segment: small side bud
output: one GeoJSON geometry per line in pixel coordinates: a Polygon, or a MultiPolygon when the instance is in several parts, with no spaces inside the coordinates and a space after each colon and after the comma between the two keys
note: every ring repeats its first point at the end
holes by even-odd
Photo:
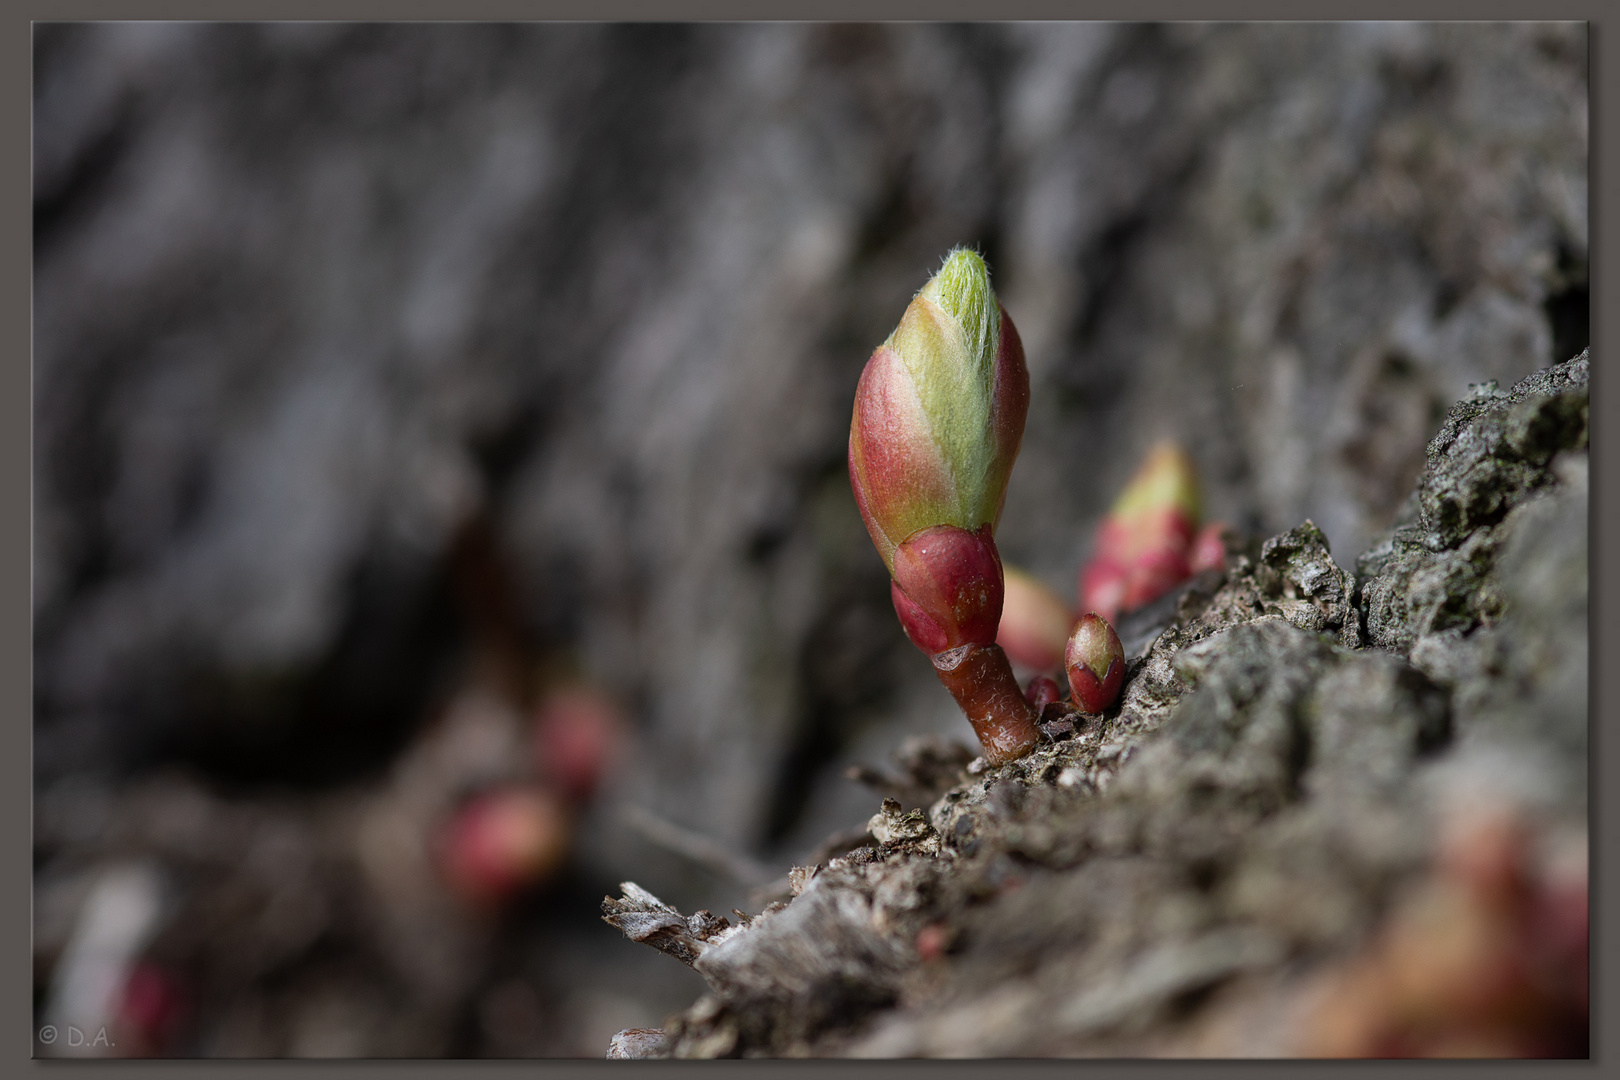
{"type": "Polygon", "coordinates": [[[1092,611],[1080,619],[1068,641],[1065,652],[1065,665],[1074,702],[1084,712],[1094,714],[1103,712],[1117,701],[1123,681],[1125,657],[1121,643],[1113,627],[1099,615],[1092,611]]]}
{"type": "Polygon", "coordinates": [[[1065,645],[1075,621],[1075,613],[1059,596],[1036,578],[1006,565],[1002,611],[996,639],[1013,662],[1035,671],[1056,671],[1061,667],[1065,645]]]}
{"type": "Polygon", "coordinates": [[[1047,705],[1061,700],[1061,689],[1056,681],[1049,677],[1042,675],[1033,677],[1025,691],[1026,698],[1037,713],[1047,705]]]}

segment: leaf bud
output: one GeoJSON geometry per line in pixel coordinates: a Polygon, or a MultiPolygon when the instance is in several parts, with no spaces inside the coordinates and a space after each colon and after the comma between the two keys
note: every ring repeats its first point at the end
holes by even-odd
{"type": "Polygon", "coordinates": [[[895,548],[916,532],[937,525],[952,525],[973,534],[998,522],[1011,469],[1019,450],[1029,401],[1028,374],[1018,333],[993,294],[984,260],[971,250],[957,249],[912,301],[894,332],[871,356],[859,380],[851,426],[847,463],[860,514],[883,560],[893,574],[895,548]]]}
{"type": "Polygon", "coordinates": [[[1082,610],[1096,611],[1112,621],[1121,612],[1133,610],[1158,598],[1190,576],[1189,557],[1201,510],[1196,474],[1188,457],[1173,441],[1165,440],[1154,446],[1097,529],[1094,556],[1082,570],[1079,583],[1082,610]]]}
{"type": "Polygon", "coordinates": [[[1068,641],[1065,652],[1065,664],[1074,704],[1084,712],[1094,714],[1103,712],[1117,701],[1123,681],[1125,658],[1120,639],[1112,626],[1096,612],[1085,614],[1077,623],[1068,641]]]}

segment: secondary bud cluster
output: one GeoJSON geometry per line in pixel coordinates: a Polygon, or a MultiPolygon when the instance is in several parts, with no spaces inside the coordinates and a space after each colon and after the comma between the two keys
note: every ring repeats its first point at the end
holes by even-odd
{"type": "Polygon", "coordinates": [[[512,762],[510,770],[497,777],[480,776],[438,822],[435,843],[438,864],[445,881],[471,908],[495,911],[555,879],[569,856],[582,807],[590,802],[626,748],[629,733],[622,712],[610,694],[589,683],[571,681],[552,686],[539,698],[529,722],[530,755],[512,762]]]}
{"type": "Polygon", "coordinates": [[[1080,572],[1081,616],[1033,577],[1003,566],[993,537],[1022,435],[1029,399],[1028,376],[1017,331],[992,291],[984,261],[971,251],[956,250],[913,300],[895,330],[869,359],[857,387],[848,447],[848,470],[860,515],[891,576],[892,603],[910,640],[932,658],[937,673],[967,715],[993,763],[1026,753],[1040,737],[1034,722],[1039,708],[1055,700],[1059,687],[1048,675],[1064,669],[1075,706],[1094,715],[1112,707],[1121,694],[1126,659],[1112,620],[1156,599],[1198,571],[1225,566],[1228,529],[1218,522],[1200,528],[1200,498],[1195,472],[1185,453],[1170,440],[1155,445],[1098,528],[1094,557],[1080,572]],[[1026,693],[1019,691],[1008,658],[1040,675],[1026,693]]]}
{"type": "Polygon", "coordinates": [[[1199,533],[1200,501],[1197,479],[1191,461],[1176,443],[1167,440],[1154,445],[1097,530],[1094,555],[1080,572],[1079,591],[1082,609],[1097,612],[1110,620],[1153,601],[1201,569],[1225,565],[1224,524],[1212,523],[1199,533]]]}

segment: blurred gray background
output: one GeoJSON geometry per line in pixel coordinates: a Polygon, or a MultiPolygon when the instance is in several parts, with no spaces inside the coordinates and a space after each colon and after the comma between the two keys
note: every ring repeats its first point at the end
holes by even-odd
{"type": "Polygon", "coordinates": [[[136,945],[182,989],[163,1052],[190,1054],[600,1055],[618,1028],[653,1025],[700,992],[702,980],[596,922],[596,902],[628,877],[682,908],[749,906],[750,889],[873,812],[878,797],[842,777],[850,762],[880,763],[908,732],[971,733],[893,617],[883,568],[856,515],[843,454],[860,367],[951,245],[977,246],[1026,345],[1033,400],[998,539],[1002,554],[1070,598],[1098,518],[1154,440],[1177,437],[1201,469],[1207,514],[1262,536],[1314,519],[1345,567],[1396,514],[1445,408],[1481,380],[1510,382],[1587,344],[1587,39],[1584,25],[404,25],[171,23],[38,25],[34,45],[34,502],[36,997],[42,1007],[118,868],[141,867],[152,912],[136,945]],[[608,778],[578,815],[569,865],[496,919],[458,908],[426,868],[422,837],[469,787],[524,771],[526,719],[550,685],[583,678],[618,698],[626,723],[608,778]],[[700,840],[731,851],[739,869],[691,854],[700,840]]]}

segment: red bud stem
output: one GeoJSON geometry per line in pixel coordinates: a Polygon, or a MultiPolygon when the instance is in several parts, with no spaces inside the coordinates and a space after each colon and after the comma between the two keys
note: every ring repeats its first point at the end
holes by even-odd
{"type": "Polygon", "coordinates": [[[937,675],[969,720],[984,749],[987,763],[997,765],[1021,757],[1032,749],[1040,739],[1036,713],[1016,681],[1005,653],[999,646],[971,644],[932,655],[932,659],[937,675]]]}

